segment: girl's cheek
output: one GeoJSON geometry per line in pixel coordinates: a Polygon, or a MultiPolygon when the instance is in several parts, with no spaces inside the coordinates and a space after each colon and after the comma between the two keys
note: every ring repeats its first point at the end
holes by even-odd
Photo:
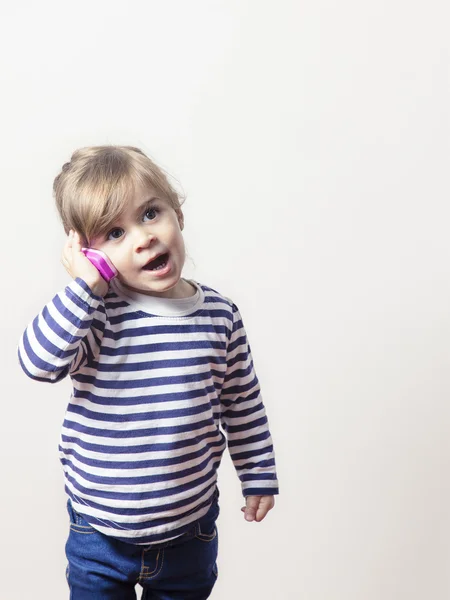
{"type": "Polygon", "coordinates": [[[116,268],[119,272],[123,270],[123,263],[118,256],[111,256],[110,259],[116,268]]]}

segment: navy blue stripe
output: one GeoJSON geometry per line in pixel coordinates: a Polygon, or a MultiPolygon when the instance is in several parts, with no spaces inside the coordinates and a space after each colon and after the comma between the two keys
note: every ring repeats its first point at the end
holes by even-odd
{"type": "Polygon", "coordinates": [[[218,304],[224,304],[229,310],[232,306],[232,302],[228,299],[215,290],[203,284],[199,284],[204,292],[205,296],[205,304],[211,304],[213,303],[218,304]],[[211,293],[208,292],[213,292],[211,293]]]}
{"type": "MultiPolygon", "coordinates": [[[[247,402],[252,400],[260,396],[260,389],[258,385],[252,393],[245,396],[246,397],[242,397],[227,399],[221,397],[221,403],[223,406],[228,408],[235,405],[239,402],[247,402]]],[[[240,388],[236,388],[239,390],[240,388]]],[[[223,394],[223,389],[222,392],[223,394]]]]}
{"type": "MultiPolygon", "coordinates": [[[[65,329],[61,327],[58,323],[52,316],[49,311],[45,306],[42,312],[42,316],[47,325],[58,337],[66,342],[72,343],[81,340],[83,336],[78,336],[68,333],[65,329]]],[[[36,326],[38,323],[38,318],[36,318],[36,326]]]]}
{"type": "Polygon", "coordinates": [[[245,431],[256,428],[256,427],[267,424],[267,418],[265,414],[264,416],[254,421],[249,422],[239,425],[235,425],[231,426],[229,425],[227,430],[229,434],[234,433],[245,431]]]}
{"type": "Polygon", "coordinates": [[[162,360],[144,361],[123,363],[99,364],[95,365],[98,372],[137,372],[151,369],[174,368],[212,364],[226,365],[226,356],[219,356],[207,355],[207,356],[176,358],[169,360],[162,360]]]}
{"type": "Polygon", "coordinates": [[[92,325],[91,329],[93,328],[97,329],[100,333],[103,333],[105,328],[105,324],[104,321],[98,319],[94,316],[92,320],[92,325]]]}
{"type": "MultiPolygon", "coordinates": [[[[246,464],[236,466],[236,469],[238,472],[242,470],[254,468],[267,468],[275,466],[275,462],[273,458],[264,460],[260,461],[252,462],[244,463],[246,464]]],[[[259,473],[257,478],[261,478],[259,473]]],[[[245,477],[245,475],[242,476],[245,477]]]]}
{"type": "MultiPolygon", "coordinates": [[[[270,432],[267,430],[258,434],[251,436],[246,437],[242,439],[234,439],[228,441],[228,446],[231,452],[231,448],[249,444],[256,442],[262,441],[270,437],[270,432]]],[[[233,458],[235,453],[232,453],[233,458]]]]}
{"type": "MultiPolygon", "coordinates": [[[[105,304],[106,309],[109,311],[119,310],[120,309],[129,307],[129,303],[125,301],[123,301],[117,300],[117,297],[114,293],[114,299],[111,295],[111,299],[109,295],[108,294],[105,298],[106,301],[105,304]]],[[[135,312],[132,314],[136,314],[135,312]]]]}
{"type": "Polygon", "coordinates": [[[257,474],[240,474],[239,479],[243,482],[250,481],[267,480],[269,481],[276,480],[276,477],[274,473],[261,473],[257,474]]]}
{"type": "MultiPolygon", "coordinates": [[[[40,377],[33,374],[29,372],[24,363],[20,355],[20,353],[18,357],[21,366],[26,375],[32,379],[36,381],[39,381],[49,383],[54,383],[66,375],[66,372],[62,372],[57,378],[51,379],[48,373],[47,372],[47,377],[40,377]]],[[[28,358],[30,359],[29,355],[28,358]]]]}
{"type": "Polygon", "coordinates": [[[212,376],[220,377],[222,374],[219,372],[210,370],[202,373],[184,374],[178,376],[170,375],[146,379],[108,380],[99,379],[95,376],[80,374],[74,375],[74,378],[77,382],[90,384],[100,389],[116,390],[123,389],[130,389],[147,388],[151,394],[150,389],[155,387],[171,385],[188,384],[205,381],[209,381],[212,376]]]}
{"type": "Polygon", "coordinates": [[[227,365],[229,369],[235,365],[237,363],[243,362],[247,362],[248,358],[249,355],[247,351],[246,351],[239,353],[234,357],[230,359],[228,359],[227,365]]]}
{"type": "MultiPolygon", "coordinates": [[[[91,289],[85,281],[81,278],[77,277],[75,280],[82,289],[94,300],[101,302],[103,301],[103,297],[95,295],[91,289]]],[[[74,293],[71,289],[67,287],[66,290],[68,290],[71,294],[75,294],[74,293]]]]}
{"type": "Polygon", "coordinates": [[[126,423],[148,421],[157,420],[174,419],[211,412],[212,408],[210,402],[206,402],[196,406],[192,406],[181,409],[165,410],[147,412],[129,413],[101,413],[90,410],[82,406],[71,403],[67,409],[67,413],[74,413],[93,420],[101,422],[115,422],[126,423]]]}
{"type": "Polygon", "coordinates": [[[241,418],[255,413],[259,411],[264,409],[262,402],[259,402],[258,404],[246,409],[240,410],[238,404],[234,410],[228,410],[223,413],[223,416],[227,418],[241,418]]]}
{"type": "Polygon", "coordinates": [[[66,295],[71,301],[73,303],[88,314],[90,314],[95,311],[95,307],[90,305],[90,304],[80,297],[69,288],[66,288],[66,295]]]}
{"type": "Polygon", "coordinates": [[[261,447],[256,449],[243,452],[239,453],[233,453],[233,460],[239,460],[249,458],[260,455],[273,452],[273,445],[269,444],[268,446],[261,447]]]}
{"type": "MultiPolygon", "coordinates": [[[[222,389],[222,394],[231,395],[236,397],[249,390],[250,390],[260,383],[257,378],[255,374],[255,377],[249,382],[245,384],[241,385],[236,385],[225,388],[222,389]]],[[[241,399],[245,401],[245,397],[241,399]]]]}
{"type": "Polygon", "coordinates": [[[177,323],[173,324],[169,324],[138,327],[126,329],[121,329],[117,331],[111,330],[106,330],[104,334],[105,338],[112,339],[116,341],[125,338],[137,338],[142,336],[146,336],[160,334],[180,334],[184,335],[204,333],[209,333],[224,334],[228,329],[224,326],[209,324],[184,324],[177,323]]]}
{"type": "MultiPolygon", "coordinates": [[[[53,305],[57,310],[63,318],[70,322],[75,328],[88,330],[92,322],[92,318],[84,320],[72,313],[70,309],[64,304],[59,296],[55,296],[53,301],[53,305]]],[[[85,305],[84,308],[89,305],[85,305]]],[[[90,312],[94,311],[92,309],[90,312]]]]}
{"type": "Polygon", "coordinates": [[[255,488],[251,488],[245,489],[243,493],[245,497],[252,495],[256,495],[260,496],[265,495],[275,495],[279,494],[279,490],[278,486],[273,486],[275,487],[270,486],[270,487],[255,488]]]}
{"type": "Polygon", "coordinates": [[[102,346],[100,353],[101,355],[110,356],[137,354],[143,354],[161,352],[179,352],[187,350],[212,349],[224,351],[226,347],[223,342],[207,341],[195,341],[195,340],[183,342],[178,340],[173,342],[157,343],[132,346],[124,346],[119,348],[102,346]]]}
{"type": "Polygon", "coordinates": [[[87,358],[86,344],[82,343],[78,348],[78,353],[74,358],[72,362],[71,369],[75,372],[80,367],[84,364],[84,363],[87,358]]]}
{"type": "MultiPolygon", "coordinates": [[[[251,373],[253,369],[253,366],[250,362],[245,368],[237,369],[231,372],[228,370],[226,376],[224,380],[224,384],[232,380],[237,378],[241,378],[241,379],[246,377],[251,373]]],[[[231,369],[230,368],[230,364],[228,364],[228,369],[231,369]]]]}
{"type": "Polygon", "coordinates": [[[229,344],[228,349],[228,353],[232,352],[237,348],[242,346],[244,350],[247,346],[246,342],[246,338],[245,333],[238,338],[229,344]]]}
{"type": "MultiPolygon", "coordinates": [[[[119,461],[101,460],[86,457],[73,449],[66,449],[60,448],[60,451],[67,457],[72,456],[77,459],[80,463],[98,468],[111,469],[119,469],[126,470],[147,468],[164,467],[181,464],[192,460],[200,458],[211,450],[209,446],[204,446],[196,451],[169,458],[138,460],[119,461]]],[[[217,457],[221,455],[221,449],[209,455],[217,457]]]]}
{"type": "MultiPolygon", "coordinates": [[[[164,443],[151,443],[140,445],[114,446],[90,443],[78,438],[62,434],[61,439],[64,443],[75,444],[81,448],[101,454],[113,454],[117,455],[124,454],[135,454],[151,452],[165,452],[173,450],[177,450],[199,444],[204,441],[211,447],[221,446],[225,447],[226,443],[225,435],[219,430],[215,430],[190,438],[164,443]]],[[[63,450],[61,444],[59,450],[63,450]]]]}
{"type": "Polygon", "coordinates": [[[215,386],[210,385],[201,388],[182,391],[159,394],[152,390],[153,393],[140,396],[114,396],[108,395],[104,396],[100,396],[86,390],[82,390],[74,389],[74,397],[88,400],[95,404],[113,406],[130,406],[151,403],[163,402],[167,403],[169,402],[196,399],[210,395],[212,405],[218,405],[220,401],[214,396],[215,386]]]}

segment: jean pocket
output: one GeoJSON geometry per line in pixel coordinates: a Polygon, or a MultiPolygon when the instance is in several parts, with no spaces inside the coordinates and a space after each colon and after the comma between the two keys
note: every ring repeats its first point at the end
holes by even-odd
{"type": "Polygon", "coordinates": [[[214,501],[207,513],[203,517],[199,519],[196,524],[195,537],[200,540],[204,542],[210,542],[214,540],[217,536],[217,532],[216,521],[219,511],[217,501],[214,501]]]}
{"type": "Polygon", "coordinates": [[[85,534],[93,534],[97,532],[81,515],[74,510],[69,498],[67,505],[67,509],[69,514],[70,522],[70,529],[75,532],[85,534]]]}
{"type": "Polygon", "coordinates": [[[209,533],[208,531],[204,532],[201,530],[201,526],[199,525],[198,524],[197,531],[195,537],[200,540],[206,542],[210,542],[214,540],[217,536],[217,529],[215,525],[214,526],[212,532],[209,533]]]}
{"type": "Polygon", "coordinates": [[[215,516],[210,517],[209,513],[205,513],[207,514],[199,520],[196,525],[195,532],[195,537],[203,542],[211,542],[217,537],[217,533],[216,520],[215,516]]]}

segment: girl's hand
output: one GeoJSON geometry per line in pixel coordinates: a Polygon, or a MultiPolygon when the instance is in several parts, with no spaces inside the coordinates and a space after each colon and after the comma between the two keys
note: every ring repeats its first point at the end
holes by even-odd
{"type": "Polygon", "coordinates": [[[270,510],[274,507],[274,495],[266,495],[262,496],[246,496],[246,506],[241,508],[241,511],[244,512],[244,516],[247,521],[262,521],[270,510]]]}
{"type": "Polygon", "coordinates": [[[80,237],[78,233],[70,230],[69,235],[63,250],[61,261],[66,270],[73,279],[79,277],[87,284],[95,295],[104,297],[109,290],[109,285],[102,277],[97,269],[86,257],[81,250],[82,246],[80,237]]]}

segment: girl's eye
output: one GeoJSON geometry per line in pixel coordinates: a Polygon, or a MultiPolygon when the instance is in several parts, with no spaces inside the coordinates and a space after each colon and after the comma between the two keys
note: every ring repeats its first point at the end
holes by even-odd
{"type": "Polygon", "coordinates": [[[152,208],[154,207],[146,209],[146,210],[144,214],[144,220],[152,220],[156,217],[152,217],[153,212],[155,215],[160,211],[156,208],[152,208]]]}
{"type": "Polygon", "coordinates": [[[123,234],[123,230],[120,228],[116,228],[112,230],[111,230],[107,237],[108,240],[115,240],[120,238],[123,234]]]}

